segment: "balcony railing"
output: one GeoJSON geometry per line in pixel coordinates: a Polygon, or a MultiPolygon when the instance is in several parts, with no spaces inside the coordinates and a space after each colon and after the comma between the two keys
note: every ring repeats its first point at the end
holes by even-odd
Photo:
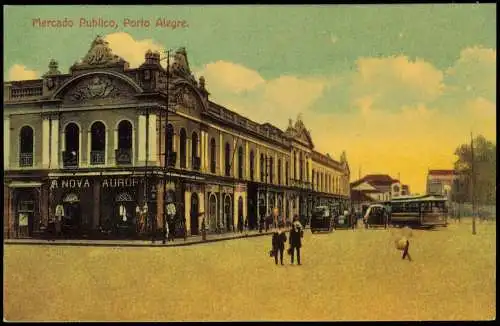
{"type": "Polygon", "coordinates": [[[192,166],[193,170],[200,170],[201,166],[201,158],[199,157],[193,157],[192,160],[192,166]]]}
{"type": "Polygon", "coordinates": [[[124,165],[131,164],[132,162],[132,150],[129,148],[123,148],[115,150],[115,155],[116,165],[124,165]]]}
{"type": "Polygon", "coordinates": [[[105,151],[91,151],[91,156],[90,163],[93,165],[100,165],[105,164],[105,151]]]}
{"type": "Polygon", "coordinates": [[[77,151],[64,151],[63,154],[63,167],[68,168],[74,167],[78,167],[79,163],[79,152],[77,151]]]}
{"type": "Polygon", "coordinates": [[[33,166],[33,153],[31,152],[27,152],[29,153],[20,153],[19,162],[20,167],[28,167],[33,166]]]}

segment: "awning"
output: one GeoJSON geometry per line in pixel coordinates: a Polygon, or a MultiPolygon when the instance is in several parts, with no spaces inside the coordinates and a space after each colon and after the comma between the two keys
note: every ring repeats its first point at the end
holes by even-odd
{"type": "Polygon", "coordinates": [[[13,182],[8,185],[8,187],[15,188],[33,188],[42,186],[42,183],[40,182],[24,182],[18,181],[20,182],[13,182]]]}

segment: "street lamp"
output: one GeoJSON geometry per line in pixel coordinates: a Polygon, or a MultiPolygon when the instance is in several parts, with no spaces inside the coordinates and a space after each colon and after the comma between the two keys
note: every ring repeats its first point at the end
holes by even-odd
{"type": "MultiPolygon", "coordinates": [[[[165,139],[164,164],[164,169],[163,173],[164,177],[163,184],[163,222],[162,220],[163,228],[163,232],[162,243],[165,244],[167,235],[167,202],[167,182],[169,163],[168,129],[169,98],[169,92],[170,70],[170,55],[171,49],[164,51],[167,56],[159,61],[167,60],[166,75],[166,101],[165,134],[164,141],[165,139]]],[[[170,232],[174,232],[175,237],[175,228],[174,230],[170,230],[170,232]]],[[[169,210],[172,212],[172,209],[169,210]]]]}

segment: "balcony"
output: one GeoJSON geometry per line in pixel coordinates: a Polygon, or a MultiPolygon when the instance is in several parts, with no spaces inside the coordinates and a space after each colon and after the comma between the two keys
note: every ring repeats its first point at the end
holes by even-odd
{"type": "Polygon", "coordinates": [[[63,167],[67,168],[78,167],[79,163],[79,152],[77,151],[64,151],[63,154],[63,167]]]}
{"type": "Polygon", "coordinates": [[[115,155],[116,165],[127,165],[132,163],[132,150],[129,148],[121,148],[123,149],[119,149],[115,150],[115,155]]]}
{"type": "Polygon", "coordinates": [[[33,153],[31,152],[27,152],[29,153],[20,153],[19,162],[19,166],[22,167],[29,167],[33,166],[33,153]]]}
{"type": "Polygon", "coordinates": [[[90,164],[93,165],[100,165],[105,164],[105,151],[91,151],[90,164]]]}
{"type": "Polygon", "coordinates": [[[169,152],[167,159],[168,168],[169,167],[175,167],[176,164],[177,154],[176,152],[169,152]]]}
{"type": "Polygon", "coordinates": [[[199,157],[193,157],[192,160],[192,169],[195,170],[199,171],[201,167],[201,158],[199,157]]]}

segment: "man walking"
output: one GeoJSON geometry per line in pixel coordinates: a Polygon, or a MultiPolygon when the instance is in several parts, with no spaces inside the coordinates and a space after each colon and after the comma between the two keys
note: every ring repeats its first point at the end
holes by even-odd
{"type": "Polygon", "coordinates": [[[303,227],[299,220],[299,218],[296,214],[294,218],[290,232],[290,238],[291,264],[295,263],[294,262],[294,257],[295,251],[297,254],[297,261],[298,265],[301,265],[300,254],[301,243],[301,239],[303,236],[303,227]]]}

